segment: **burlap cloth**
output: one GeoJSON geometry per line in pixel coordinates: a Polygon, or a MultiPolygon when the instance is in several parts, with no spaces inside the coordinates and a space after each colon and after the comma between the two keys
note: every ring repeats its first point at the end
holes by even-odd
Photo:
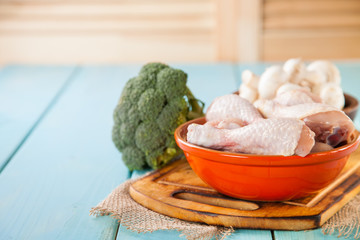
{"type": "MultiPolygon", "coordinates": [[[[129,193],[129,187],[134,180],[128,180],[115,189],[101,202],[95,207],[90,210],[90,214],[97,216],[109,215],[119,221],[121,225],[125,226],[126,228],[140,233],[151,232],[158,230],[177,230],[181,232],[180,236],[184,236],[189,240],[198,239],[205,240],[209,240],[213,238],[220,239],[224,239],[234,231],[233,228],[216,226],[198,223],[189,222],[163,215],[150,210],[135,202],[131,197],[129,193]]],[[[331,218],[322,226],[323,234],[335,234],[346,237],[352,236],[356,239],[360,239],[360,194],[353,199],[331,218]]]]}

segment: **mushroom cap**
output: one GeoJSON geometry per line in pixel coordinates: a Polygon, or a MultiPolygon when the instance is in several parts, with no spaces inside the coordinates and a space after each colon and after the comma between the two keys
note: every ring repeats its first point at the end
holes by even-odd
{"type": "Polygon", "coordinates": [[[287,73],[289,77],[289,81],[297,84],[302,78],[306,70],[306,67],[301,58],[293,58],[286,61],[283,66],[283,70],[287,73]]]}
{"type": "Polygon", "coordinates": [[[341,87],[338,84],[334,83],[325,83],[327,84],[323,84],[319,95],[323,102],[327,104],[335,107],[339,109],[341,109],[344,107],[345,101],[343,91],[341,87]]]}
{"type": "Polygon", "coordinates": [[[247,100],[252,103],[258,98],[258,94],[257,90],[252,88],[245,84],[241,84],[239,90],[239,96],[246,99],[247,100]]]}
{"type": "Polygon", "coordinates": [[[259,97],[263,99],[271,99],[275,97],[277,89],[286,82],[288,81],[288,79],[287,74],[282,70],[284,69],[280,66],[275,65],[266,69],[264,73],[262,74],[260,78],[258,87],[259,97]]]}
{"type": "Polygon", "coordinates": [[[242,73],[242,83],[246,85],[251,88],[256,89],[258,88],[259,81],[259,77],[249,70],[244,70],[242,73]]]}
{"type": "Polygon", "coordinates": [[[329,82],[334,83],[340,85],[341,79],[340,73],[338,69],[332,62],[324,60],[317,60],[308,65],[307,68],[308,71],[313,71],[318,72],[318,73],[323,75],[323,76],[326,80],[326,82],[329,82]]]}

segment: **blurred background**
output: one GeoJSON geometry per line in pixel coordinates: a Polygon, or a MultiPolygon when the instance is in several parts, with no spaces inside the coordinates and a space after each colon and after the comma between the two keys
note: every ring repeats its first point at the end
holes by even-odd
{"type": "Polygon", "coordinates": [[[292,57],[301,57],[306,60],[315,59],[360,59],[360,0],[354,0],[146,0],[0,0],[0,64],[22,63],[27,64],[104,64],[154,61],[175,62],[216,62],[220,61],[233,62],[275,61],[282,61],[292,57]]]}

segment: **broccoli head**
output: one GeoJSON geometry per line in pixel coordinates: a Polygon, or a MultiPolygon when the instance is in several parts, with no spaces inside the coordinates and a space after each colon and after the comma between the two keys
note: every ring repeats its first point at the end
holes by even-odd
{"type": "Polygon", "coordinates": [[[199,100],[195,98],[187,86],[187,74],[181,70],[173,68],[165,64],[159,63],[150,63],[143,66],[137,76],[130,79],[126,84],[121,94],[120,99],[114,111],[114,124],[112,132],[113,141],[118,150],[122,153],[122,160],[130,170],[136,170],[148,167],[155,169],[160,168],[177,156],[183,153],[176,144],[173,134],[176,128],[183,123],[197,117],[203,116],[203,104],[199,104],[199,100]]]}

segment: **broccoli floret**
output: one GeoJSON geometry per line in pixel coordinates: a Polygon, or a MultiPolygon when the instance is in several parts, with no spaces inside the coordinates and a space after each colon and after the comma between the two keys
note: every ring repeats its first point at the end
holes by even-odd
{"type": "Polygon", "coordinates": [[[146,76],[150,79],[154,79],[155,82],[157,78],[157,74],[162,70],[166,68],[169,68],[169,66],[165,64],[156,62],[152,62],[154,63],[149,63],[143,66],[141,69],[139,74],[141,75],[145,75],[146,76]]]}
{"type": "Polygon", "coordinates": [[[164,144],[166,140],[160,129],[157,125],[155,121],[149,121],[147,122],[142,122],[137,128],[135,134],[135,140],[136,146],[140,149],[147,155],[151,153],[151,151],[163,145],[165,145],[164,144]]]}
{"type": "Polygon", "coordinates": [[[197,117],[203,116],[203,105],[199,105],[199,100],[196,99],[186,85],[188,75],[181,70],[172,68],[165,64],[159,63],[149,63],[142,67],[138,76],[132,78],[126,83],[114,112],[113,141],[118,150],[122,152],[122,157],[124,162],[130,170],[141,169],[148,166],[155,169],[163,166],[177,156],[183,152],[177,146],[173,135],[175,130],[180,124],[197,117]]]}
{"type": "Polygon", "coordinates": [[[187,115],[189,111],[189,109],[188,105],[186,101],[183,97],[178,97],[169,102],[162,110],[158,117],[156,121],[157,121],[158,125],[163,132],[172,134],[174,130],[178,126],[187,121],[187,115]]]}
{"type": "Polygon", "coordinates": [[[125,147],[125,145],[122,139],[121,140],[120,130],[121,126],[120,123],[115,122],[113,127],[112,130],[112,138],[113,142],[118,150],[121,151],[123,151],[125,147]]]}
{"type": "Polygon", "coordinates": [[[185,94],[187,89],[186,86],[187,78],[187,74],[180,70],[171,68],[167,68],[158,73],[158,79],[156,87],[165,93],[167,99],[170,101],[175,98],[179,97],[183,97],[185,94]]]}
{"type": "Polygon", "coordinates": [[[145,157],[145,156],[141,150],[133,146],[128,146],[130,147],[126,147],[122,152],[122,159],[123,161],[129,169],[129,170],[133,170],[140,169],[144,168],[146,164],[145,157]]]}
{"type": "Polygon", "coordinates": [[[150,120],[148,121],[155,120],[157,116],[162,110],[164,106],[165,102],[165,97],[163,93],[154,89],[150,88],[145,91],[141,96],[138,102],[138,110],[141,120],[145,121],[150,120]]]}

